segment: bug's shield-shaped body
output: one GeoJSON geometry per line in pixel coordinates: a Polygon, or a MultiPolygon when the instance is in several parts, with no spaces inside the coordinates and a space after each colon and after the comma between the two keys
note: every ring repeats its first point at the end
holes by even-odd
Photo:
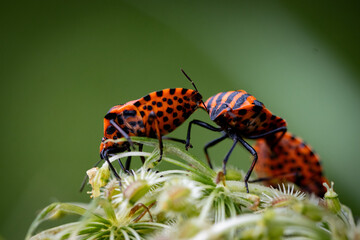
{"type": "Polygon", "coordinates": [[[263,103],[259,101],[253,96],[242,90],[235,91],[221,92],[209,98],[205,103],[210,115],[211,120],[215,121],[218,125],[226,131],[230,129],[236,133],[246,138],[255,138],[258,136],[279,128],[282,127],[286,127],[286,120],[274,115],[265,107],[263,103]]]}
{"type": "Polygon", "coordinates": [[[324,177],[319,156],[313,151],[311,147],[300,138],[295,136],[288,132],[287,132],[274,148],[270,149],[270,143],[263,139],[258,139],[254,147],[258,154],[258,161],[255,167],[256,174],[261,178],[268,178],[267,184],[276,186],[279,182],[292,182],[299,186],[302,190],[315,193],[317,195],[322,197],[326,191],[326,188],[322,185],[324,181],[328,184],[328,180],[324,177]]]}
{"type": "Polygon", "coordinates": [[[109,120],[113,120],[128,136],[144,136],[152,138],[158,138],[171,132],[183,123],[202,103],[201,101],[202,97],[197,91],[183,88],[174,88],[170,89],[165,89],[151,93],[137,100],[131,101],[125,104],[112,107],[106,115],[104,119],[104,136],[100,148],[101,153],[105,150],[111,150],[112,153],[125,151],[129,149],[129,142],[121,142],[115,143],[110,141],[104,142],[108,139],[117,139],[123,137],[123,136],[109,120]]]}

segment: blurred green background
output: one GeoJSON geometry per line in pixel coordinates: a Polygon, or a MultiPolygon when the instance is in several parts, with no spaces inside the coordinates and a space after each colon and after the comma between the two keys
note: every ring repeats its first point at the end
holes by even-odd
{"type": "MultiPolygon", "coordinates": [[[[321,156],[326,175],[333,181],[342,201],[353,209],[355,215],[360,215],[360,192],[358,188],[360,163],[359,158],[360,110],[360,50],[359,5],[354,2],[304,1],[262,1],[255,3],[239,1],[110,1],[92,2],[56,1],[1,2],[0,12],[1,36],[0,41],[1,113],[1,188],[6,190],[1,194],[0,215],[0,239],[22,239],[38,211],[53,201],[90,201],[87,194],[78,192],[84,174],[99,158],[98,148],[102,133],[102,118],[111,106],[141,97],[152,91],[173,87],[192,87],[179,70],[181,66],[196,83],[205,99],[220,91],[244,89],[254,95],[273,112],[287,120],[290,131],[304,138],[321,156]]],[[[202,146],[219,134],[195,127],[192,152],[203,158],[202,146]]],[[[247,170],[250,164],[250,155],[239,145],[228,162],[247,170]]],[[[211,155],[219,164],[231,145],[231,140],[209,150],[211,155]]],[[[183,125],[170,136],[185,138],[186,125],[183,125]]],[[[210,122],[205,112],[199,111],[190,117],[210,122]]]]}

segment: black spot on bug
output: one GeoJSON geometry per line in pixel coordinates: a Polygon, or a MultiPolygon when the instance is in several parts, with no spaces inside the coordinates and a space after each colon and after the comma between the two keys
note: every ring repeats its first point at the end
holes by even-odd
{"type": "Polygon", "coordinates": [[[282,118],[278,118],[277,121],[278,122],[280,122],[284,120],[282,118]]]}
{"type": "Polygon", "coordinates": [[[180,120],[177,118],[173,120],[173,124],[176,126],[179,126],[180,124],[180,120]]]}
{"type": "Polygon", "coordinates": [[[182,95],[187,94],[185,93],[189,90],[188,89],[184,89],[184,87],[181,91],[181,94],[184,94],[182,95]]]}
{"type": "Polygon", "coordinates": [[[120,115],[117,116],[117,121],[119,125],[123,125],[124,123],[123,117],[120,115]]]}
{"type": "Polygon", "coordinates": [[[129,121],[131,122],[128,122],[130,126],[135,127],[137,124],[137,122],[133,121],[129,121]]]}
{"type": "Polygon", "coordinates": [[[136,115],[136,111],[134,110],[124,110],[123,113],[124,118],[133,117],[137,116],[136,115]]]}
{"type": "Polygon", "coordinates": [[[240,109],[238,112],[239,115],[245,115],[247,112],[247,110],[245,109],[240,109]]]}
{"type": "Polygon", "coordinates": [[[167,101],[167,98],[162,98],[162,102],[163,100],[164,102],[167,101]]]}
{"type": "Polygon", "coordinates": [[[262,113],[260,116],[260,121],[262,122],[266,120],[266,113],[262,113]]]}
{"type": "Polygon", "coordinates": [[[113,126],[111,125],[107,127],[106,132],[106,133],[110,135],[114,133],[116,130],[117,129],[113,126]]]}
{"type": "Polygon", "coordinates": [[[271,120],[273,120],[277,117],[274,115],[272,115],[270,119],[271,120]]]}
{"type": "Polygon", "coordinates": [[[249,119],[246,119],[241,122],[243,125],[248,125],[249,123],[249,119]]]}
{"type": "Polygon", "coordinates": [[[243,119],[240,117],[234,117],[232,120],[232,121],[237,122],[241,121],[243,119]]]}
{"type": "Polygon", "coordinates": [[[178,102],[181,103],[183,103],[183,99],[182,98],[178,98],[178,102]]]}
{"type": "Polygon", "coordinates": [[[163,104],[161,102],[157,102],[156,106],[157,104],[157,107],[162,107],[163,104]]]}
{"type": "Polygon", "coordinates": [[[255,112],[250,118],[254,119],[255,118],[259,115],[260,112],[255,112]]]}
{"type": "Polygon", "coordinates": [[[189,97],[185,96],[182,98],[186,101],[189,101],[190,100],[189,97]]]}
{"type": "Polygon", "coordinates": [[[163,116],[163,111],[158,111],[157,113],[157,117],[159,117],[159,118],[163,116]]]}
{"type": "Polygon", "coordinates": [[[146,110],[147,108],[147,106],[145,104],[143,107],[143,110],[146,110]]]}
{"type": "Polygon", "coordinates": [[[168,130],[172,127],[168,124],[165,124],[164,127],[165,130],[168,130]]]}
{"type": "Polygon", "coordinates": [[[172,113],[173,112],[173,108],[168,107],[166,110],[167,113],[172,113]]]}
{"type": "Polygon", "coordinates": [[[182,115],[183,118],[187,119],[190,115],[190,113],[188,112],[184,112],[182,115]]]}
{"type": "Polygon", "coordinates": [[[169,91],[169,92],[172,96],[175,92],[175,89],[173,88],[172,87],[169,91]]]}
{"type": "Polygon", "coordinates": [[[175,95],[173,99],[176,100],[179,98],[176,96],[175,95]]]}
{"type": "Polygon", "coordinates": [[[140,111],[141,116],[143,117],[145,114],[145,112],[144,111],[140,111]]]}
{"type": "Polygon", "coordinates": [[[129,134],[129,128],[125,126],[125,127],[122,128],[122,129],[125,133],[129,134]]]}
{"type": "Polygon", "coordinates": [[[147,108],[147,109],[151,111],[153,108],[153,107],[149,105],[147,108]]]}
{"type": "Polygon", "coordinates": [[[152,105],[155,105],[156,103],[156,101],[152,101],[152,105]]]}
{"type": "Polygon", "coordinates": [[[264,123],[263,125],[262,123],[262,127],[266,128],[268,125],[268,123],[264,123]]]}
{"type": "Polygon", "coordinates": [[[190,109],[190,104],[186,103],[185,102],[184,106],[186,109],[190,109]]]}
{"type": "Polygon", "coordinates": [[[141,136],[142,134],[142,132],[139,128],[136,132],[137,137],[138,136],[141,136]]]}
{"type": "Polygon", "coordinates": [[[180,105],[179,105],[175,108],[179,111],[180,111],[184,108],[180,105]]]}
{"type": "Polygon", "coordinates": [[[176,112],[174,112],[173,115],[174,118],[178,116],[178,113],[176,112]]]}
{"type": "Polygon", "coordinates": [[[117,131],[116,136],[117,138],[121,138],[123,136],[118,132],[117,131]]]}
{"type": "Polygon", "coordinates": [[[146,101],[150,101],[151,99],[150,95],[147,95],[142,98],[146,101]]]}
{"type": "Polygon", "coordinates": [[[134,106],[138,107],[142,104],[138,101],[134,103],[134,106]]]}
{"type": "Polygon", "coordinates": [[[173,101],[170,99],[168,99],[167,102],[170,106],[171,105],[173,104],[173,101]]]}
{"type": "Polygon", "coordinates": [[[167,122],[169,120],[168,117],[165,116],[163,119],[164,122],[167,122]]]}
{"type": "Polygon", "coordinates": [[[158,97],[162,97],[163,95],[163,91],[161,90],[162,91],[157,91],[156,94],[158,97]]]}
{"type": "Polygon", "coordinates": [[[142,122],[141,120],[136,123],[142,128],[144,127],[143,120],[142,122]]]}
{"type": "Polygon", "coordinates": [[[252,107],[252,110],[255,112],[259,113],[263,108],[264,107],[256,105],[252,107]]]}
{"type": "Polygon", "coordinates": [[[278,169],[282,169],[283,168],[283,164],[279,163],[278,163],[277,167],[278,169]]]}

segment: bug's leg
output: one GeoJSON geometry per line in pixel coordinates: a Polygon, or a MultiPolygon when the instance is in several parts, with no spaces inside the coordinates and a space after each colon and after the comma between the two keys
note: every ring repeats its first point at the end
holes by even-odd
{"type": "Polygon", "coordinates": [[[162,158],[163,154],[163,146],[162,137],[160,132],[159,123],[157,118],[155,112],[152,111],[149,115],[148,120],[149,125],[152,127],[153,124],[155,129],[155,134],[157,138],[159,140],[160,158],[156,161],[160,162],[162,158]]]}
{"type": "Polygon", "coordinates": [[[251,145],[249,144],[239,136],[237,138],[240,143],[253,155],[253,160],[251,165],[248,171],[245,176],[244,181],[247,192],[248,194],[249,192],[248,185],[248,181],[255,165],[256,163],[258,158],[257,153],[251,145]]]}
{"type": "Polygon", "coordinates": [[[275,141],[274,141],[270,147],[271,149],[275,149],[273,148],[278,144],[285,134],[287,130],[287,129],[288,128],[284,127],[281,129],[277,131],[282,133],[281,134],[275,141]]]}
{"type": "Polygon", "coordinates": [[[122,185],[121,182],[121,178],[118,174],[116,170],[111,163],[108,158],[108,155],[106,150],[105,153],[103,155],[105,161],[107,162],[110,169],[113,173],[116,178],[119,182],[119,186],[121,190],[122,185]]]}
{"type": "MultiPolygon", "coordinates": [[[[83,180],[79,191],[82,192],[85,186],[88,179],[88,176],[87,173],[83,180]]],[[[104,160],[102,159],[101,159],[92,167],[97,167],[100,162],[104,160]]]]}
{"type": "MultiPolygon", "coordinates": [[[[186,144],[186,140],[176,138],[165,136],[163,136],[162,139],[165,140],[169,140],[177,142],[184,144],[186,144]]],[[[188,147],[193,148],[193,146],[191,145],[188,147]]]]}
{"type": "Polygon", "coordinates": [[[187,151],[190,146],[192,144],[190,144],[191,126],[193,124],[195,124],[204,128],[211,130],[211,131],[220,132],[223,130],[220,128],[215,127],[205,122],[198,120],[193,120],[189,123],[188,127],[187,136],[185,147],[187,151]]]}
{"type": "MultiPolygon", "coordinates": [[[[140,156],[140,158],[142,162],[143,165],[145,162],[145,157],[144,156],[140,156]]],[[[139,151],[142,152],[143,148],[143,144],[139,144],[139,151]]]]}
{"type": "Polygon", "coordinates": [[[219,138],[213,140],[209,142],[204,146],[204,150],[205,154],[208,164],[212,170],[213,168],[208,152],[208,148],[213,146],[227,138],[228,138],[228,136],[224,131],[224,135],[219,138]]]}
{"type": "Polygon", "coordinates": [[[225,176],[226,174],[226,165],[230,155],[231,155],[232,152],[239,140],[236,138],[235,138],[232,146],[229,151],[225,157],[223,161],[223,172],[225,176]]]}
{"type": "MultiPolygon", "coordinates": [[[[128,156],[126,161],[125,164],[125,171],[129,173],[131,162],[131,158],[133,157],[129,156],[128,156]]],[[[128,152],[132,151],[130,149],[129,148],[128,152]]],[[[120,159],[119,160],[120,162],[120,159]]]]}
{"type": "Polygon", "coordinates": [[[156,129],[159,142],[160,156],[160,158],[156,161],[160,162],[163,156],[163,145],[162,138],[160,134],[160,131],[158,126],[157,121],[155,121],[156,123],[156,129]]]}
{"type": "Polygon", "coordinates": [[[278,128],[265,133],[254,136],[249,136],[246,138],[253,139],[254,139],[266,137],[270,136],[278,132],[282,132],[282,134],[276,139],[271,141],[272,143],[270,147],[271,147],[272,150],[278,143],[287,131],[287,127],[280,127],[278,128]]]}
{"type": "Polygon", "coordinates": [[[129,142],[130,146],[134,148],[134,144],[128,134],[122,129],[121,128],[114,120],[115,119],[110,119],[109,121],[111,125],[115,127],[120,133],[123,137],[124,135],[124,139],[125,137],[128,142],[129,142]]]}

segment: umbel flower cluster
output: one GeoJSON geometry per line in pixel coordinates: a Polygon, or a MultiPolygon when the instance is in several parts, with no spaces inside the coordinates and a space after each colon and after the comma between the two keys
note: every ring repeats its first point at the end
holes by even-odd
{"type": "Polygon", "coordinates": [[[177,146],[168,143],[164,145],[165,155],[162,160],[173,164],[178,170],[156,171],[159,155],[157,140],[147,138],[131,137],[134,142],[154,147],[154,152],[126,152],[112,157],[110,161],[129,156],[145,156],[146,160],[142,168],[126,173],[121,173],[121,184],[111,175],[106,162],[102,167],[90,169],[88,173],[92,190],[89,204],[79,203],[54,203],[42,210],[30,227],[26,239],[145,239],[171,240],[178,239],[194,239],[198,240],[213,239],[360,239],[360,224],[355,223],[350,209],[342,204],[332,186],[326,186],[328,190],[323,199],[298,191],[294,185],[279,185],[277,189],[264,186],[260,184],[249,184],[250,193],[246,193],[242,171],[229,168],[226,179],[194,156],[177,146]],[[45,221],[55,220],[68,215],[76,215],[80,217],[75,221],[44,230],[39,225],[45,221]]]}

